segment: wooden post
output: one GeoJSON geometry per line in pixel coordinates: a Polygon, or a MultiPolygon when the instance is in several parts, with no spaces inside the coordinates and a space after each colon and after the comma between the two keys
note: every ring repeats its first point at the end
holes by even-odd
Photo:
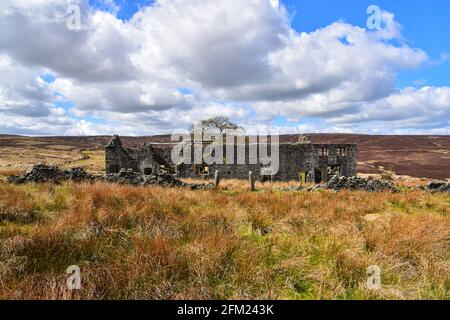
{"type": "Polygon", "coordinates": [[[253,173],[251,170],[249,173],[249,179],[250,189],[251,191],[255,191],[256,190],[255,185],[255,180],[253,174],[253,173]]]}
{"type": "Polygon", "coordinates": [[[218,188],[220,183],[220,175],[218,170],[216,170],[215,173],[215,187],[218,188]]]}

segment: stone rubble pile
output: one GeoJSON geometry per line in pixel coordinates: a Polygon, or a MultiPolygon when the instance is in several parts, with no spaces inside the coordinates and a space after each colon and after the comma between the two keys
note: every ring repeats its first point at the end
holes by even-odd
{"type": "Polygon", "coordinates": [[[450,194],[450,183],[441,181],[432,181],[434,182],[430,182],[426,187],[426,190],[433,193],[444,192],[445,194],[445,192],[450,194]]]}
{"type": "Polygon", "coordinates": [[[55,166],[49,166],[40,164],[34,166],[25,174],[21,176],[12,176],[8,178],[8,182],[17,184],[32,183],[43,183],[47,182],[56,183],[60,183],[65,181],[84,182],[93,182],[98,181],[112,183],[126,184],[140,186],[149,186],[151,185],[169,187],[184,187],[194,189],[213,189],[215,184],[191,184],[185,183],[171,175],[146,175],[130,170],[122,170],[117,174],[109,174],[104,176],[98,175],[92,175],[88,173],[82,168],[74,168],[66,170],[62,170],[55,166]]]}
{"type": "Polygon", "coordinates": [[[50,166],[39,164],[34,166],[23,175],[19,176],[12,176],[8,178],[8,182],[17,184],[30,183],[43,183],[47,182],[58,183],[65,181],[74,181],[78,182],[82,181],[93,180],[94,177],[86,172],[83,168],[74,168],[66,170],[62,170],[55,166],[50,166]]]}
{"type": "Polygon", "coordinates": [[[214,184],[191,184],[185,183],[178,179],[172,175],[168,174],[154,175],[144,175],[140,173],[135,172],[131,169],[126,170],[122,169],[118,174],[109,174],[105,176],[99,177],[98,180],[106,182],[123,184],[127,184],[139,186],[147,186],[154,185],[168,187],[185,187],[193,189],[210,189],[214,188],[214,184]]]}
{"type": "Polygon", "coordinates": [[[180,181],[169,175],[144,175],[140,173],[136,172],[132,170],[123,170],[116,174],[109,174],[105,176],[100,177],[99,180],[106,182],[123,184],[138,185],[144,186],[147,185],[176,186],[181,186],[183,183],[180,181]]]}
{"type": "Polygon", "coordinates": [[[307,192],[319,190],[331,190],[335,191],[348,190],[359,190],[371,192],[377,192],[386,191],[397,192],[399,191],[394,184],[388,181],[377,179],[366,179],[359,177],[332,176],[328,182],[324,184],[320,184],[315,186],[304,187],[300,186],[296,186],[284,188],[280,188],[280,191],[303,191],[307,192]]]}
{"type": "Polygon", "coordinates": [[[344,189],[355,190],[361,190],[371,192],[375,192],[388,191],[397,192],[398,190],[393,183],[384,180],[376,179],[366,179],[359,177],[351,177],[337,176],[333,176],[328,182],[320,187],[324,189],[339,191],[344,189]]]}

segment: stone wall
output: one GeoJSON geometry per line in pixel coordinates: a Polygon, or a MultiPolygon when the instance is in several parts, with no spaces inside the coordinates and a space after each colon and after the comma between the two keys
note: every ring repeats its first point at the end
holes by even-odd
{"type": "MultiPolygon", "coordinates": [[[[357,146],[353,144],[301,144],[283,143],[279,145],[279,171],[273,175],[268,172],[262,172],[262,169],[267,167],[255,159],[249,159],[250,148],[259,149],[257,144],[235,145],[231,149],[234,153],[234,163],[227,162],[227,146],[223,146],[223,162],[228,164],[199,165],[191,164],[183,164],[176,166],[171,159],[172,145],[147,145],[134,149],[124,149],[119,137],[115,136],[106,147],[106,167],[107,173],[113,173],[121,169],[128,169],[147,174],[160,172],[161,168],[173,173],[182,178],[196,178],[201,177],[212,178],[217,169],[222,179],[248,179],[248,174],[251,170],[257,180],[291,181],[299,181],[303,179],[308,182],[328,181],[331,174],[335,173],[348,177],[357,175],[357,146]],[[245,150],[245,164],[238,163],[238,147],[241,151],[245,150]],[[322,150],[326,151],[323,156],[322,150]]],[[[192,148],[191,163],[194,163],[194,148],[192,148]]],[[[268,155],[270,158],[270,146],[268,146],[268,155]]]]}
{"type": "Polygon", "coordinates": [[[139,171],[136,159],[132,156],[129,150],[123,148],[120,138],[116,135],[105,148],[106,166],[106,173],[109,174],[114,173],[118,173],[122,169],[132,169],[135,171],[139,171]]]}
{"type": "Polygon", "coordinates": [[[279,173],[276,175],[275,180],[284,181],[300,181],[302,173],[303,174],[307,182],[313,181],[314,169],[314,162],[313,153],[314,149],[312,144],[280,144],[280,166],[279,173]]]}
{"type": "MultiPolygon", "coordinates": [[[[205,177],[213,177],[216,170],[219,171],[220,177],[224,179],[248,179],[249,171],[253,172],[256,179],[261,179],[261,168],[263,167],[257,160],[250,157],[250,151],[253,147],[257,154],[259,154],[258,144],[236,145],[232,146],[224,145],[222,152],[223,164],[217,164],[207,165],[208,168],[208,173],[199,174],[205,177]],[[239,152],[243,154],[242,158],[238,157],[239,152]],[[230,155],[226,156],[229,150],[230,155]]],[[[202,165],[190,164],[183,164],[177,167],[177,171],[180,177],[185,177],[194,178],[199,176],[198,172],[201,171],[202,165]]],[[[191,163],[194,163],[194,155],[191,158],[191,163]]]]}
{"type": "Polygon", "coordinates": [[[338,175],[350,177],[357,175],[357,146],[354,144],[315,144],[314,147],[313,158],[314,156],[314,168],[316,171],[319,170],[322,176],[322,181],[328,181],[330,177],[328,173],[330,167],[338,167],[339,169],[338,175]],[[320,155],[318,151],[322,150],[322,148],[326,148],[328,151],[328,155],[324,156],[320,155]],[[345,155],[338,155],[338,148],[343,148],[345,155]]]}

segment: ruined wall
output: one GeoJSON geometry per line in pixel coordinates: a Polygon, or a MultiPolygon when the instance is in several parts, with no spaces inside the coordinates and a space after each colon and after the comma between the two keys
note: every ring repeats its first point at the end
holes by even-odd
{"type": "MultiPolygon", "coordinates": [[[[307,182],[314,182],[317,178],[317,182],[328,181],[332,172],[328,172],[332,169],[337,170],[336,174],[349,177],[357,175],[357,147],[353,144],[291,144],[285,143],[279,145],[279,171],[271,178],[275,181],[299,181],[303,179],[307,182]],[[320,155],[318,150],[322,151],[322,147],[327,149],[327,155],[320,155]],[[345,153],[341,155],[337,153],[340,148],[345,153]]],[[[212,177],[217,169],[221,177],[225,179],[248,179],[248,171],[252,171],[257,180],[262,180],[268,178],[261,174],[261,168],[267,167],[259,163],[255,164],[249,160],[249,146],[246,144],[245,151],[246,156],[245,159],[246,164],[237,164],[237,160],[235,156],[234,164],[219,164],[209,165],[209,174],[202,174],[206,177],[212,177]]],[[[178,175],[181,177],[192,178],[199,177],[197,165],[182,165],[178,167],[178,175]]],[[[223,154],[226,155],[225,149],[223,154]]]]}
{"type": "Polygon", "coordinates": [[[138,167],[136,159],[132,156],[128,150],[123,148],[120,138],[118,136],[114,136],[110,143],[105,147],[106,167],[106,174],[116,173],[120,171],[120,169],[131,169],[138,172],[138,167]]]}
{"type": "Polygon", "coordinates": [[[312,144],[280,144],[280,166],[279,173],[275,176],[275,180],[284,181],[300,181],[302,174],[303,174],[307,182],[313,181],[314,171],[314,162],[313,155],[314,149],[312,144]]]}
{"type": "MultiPolygon", "coordinates": [[[[262,174],[261,169],[268,167],[260,163],[255,159],[250,159],[250,149],[256,149],[259,156],[258,145],[254,144],[236,145],[232,146],[231,150],[227,150],[230,146],[223,145],[223,163],[229,164],[198,165],[194,164],[194,148],[192,147],[191,164],[183,164],[176,166],[171,159],[172,145],[156,146],[147,145],[134,149],[124,149],[119,137],[115,136],[106,147],[106,167],[107,173],[114,173],[121,169],[128,169],[147,174],[159,172],[162,165],[181,178],[196,178],[200,177],[211,178],[217,169],[222,179],[247,179],[250,170],[257,180],[271,179],[275,181],[299,181],[303,179],[308,182],[315,182],[328,181],[331,174],[335,173],[345,176],[357,176],[357,146],[353,144],[297,144],[283,143],[279,145],[279,171],[271,177],[269,173],[262,174]],[[245,159],[238,159],[238,149],[245,152],[245,159]],[[233,154],[234,163],[228,163],[229,151],[233,154]],[[326,154],[322,155],[321,150],[325,148],[326,154]]],[[[270,146],[268,146],[268,156],[270,157],[270,146]]]]}
{"type": "MultiPolygon", "coordinates": [[[[256,148],[258,153],[257,144],[250,146],[249,144],[243,145],[244,144],[237,145],[224,145],[222,149],[222,160],[223,164],[216,164],[208,165],[209,173],[202,173],[201,175],[205,177],[213,177],[217,169],[222,179],[248,179],[249,171],[254,172],[256,179],[260,179],[261,164],[257,163],[257,159],[250,159],[250,148],[256,148]],[[242,159],[238,159],[238,151],[246,155],[242,159]],[[227,147],[229,152],[234,155],[227,155],[227,147]]],[[[192,148],[191,164],[182,164],[177,167],[177,173],[179,177],[194,178],[199,176],[199,169],[203,166],[194,164],[194,148],[192,148]]]]}
{"type": "Polygon", "coordinates": [[[144,145],[140,147],[135,149],[130,149],[129,152],[136,161],[137,163],[138,171],[145,174],[150,174],[157,173],[161,170],[161,166],[165,166],[167,169],[171,169],[175,170],[174,166],[170,158],[171,149],[172,148],[168,146],[157,148],[151,145],[144,145]]]}
{"type": "Polygon", "coordinates": [[[144,174],[152,174],[157,172],[158,168],[157,169],[157,164],[154,156],[153,149],[149,146],[144,146],[140,148],[132,150],[131,153],[132,153],[134,158],[136,159],[139,172],[143,173],[144,174]]]}
{"type": "MultiPolygon", "coordinates": [[[[216,170],[218,170],[221,178],[228,179],[247,179],[250,171],[252,171],[256,180],[266,180],[270,179],[276,181],[301,181],[302,172],[306,181],[314,181],[314,159],[313,155],[314,149],[312,144],[279,144],[279,163],[278,172],[271,176],[270,171],[266,172],[263,170],[271,166],[261,164],[257,159],[250,159],[250,149],[254,148],[259,156],[259,149],[258,145],[247,145],[243,146],[234,145],[234,165],[224,161],[225,164],[217,164],[209,165],[209,173],[202,175],[206,177],[213,177],[216,170]],[[237,151],[238,147],[245,148],[245,164],[238,164],[237,151]]],[[[177,171],[179,177],[192,178],[198,177],[198,165],[183,164],[179,166],[177,171]]],[[[270,145],[266,156],[271,157],[270,145]]],[[[226,146],[224,146],[223,156],[226,157],[226,146]]],[[[194,162],[192,157],[191,162],[194,162]]]]}
{"type": "Polygon", "coordinates": [[[145,145],[131,149],[123,148],[120,138],[118,136],[114,136],[110,143],[105,147],[106,159],[106,174],[116,173],[120,171],[120,169],[131,169],[136,172],[140,172],[144,174],[148,174],[159,173],[161,165],[166,167],[170,171],[175,172],[175,167],[171,161],[171,147],[167,146],[156,148],[151,145],[145,145]]]}
{"type": "Polygon", "coordinates": [[[330,177],[329,171],[330,167],[339,167],[339,175],[349,177],[357,175],[357,146],[354,144],[315,144],[314,147],[313,158],[314,156],[314,167],[316,171],[319,170],[322,176],[321,181],[328,181],[330,177]],[[328,155],[321,155],[320,150],[325,147],[328,151],[328,155]],[[343,148],[345,151],[345,155],[339,155],[338,152],[339,148],[343,148]]]}

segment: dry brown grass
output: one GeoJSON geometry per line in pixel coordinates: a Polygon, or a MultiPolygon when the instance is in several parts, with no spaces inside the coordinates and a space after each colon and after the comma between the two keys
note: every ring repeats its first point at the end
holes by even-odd
{"type": "Polygon", "coordinates": [[[450,282],[450,198],[446,195],[409,191],[398,194],[355,192],[318,192],[308,193],[275,191],[281,184],[258,185],[259,192],[249,192],[245,181],[223,181],[220,190],[198,191],[152,187],[143,188],[100,183],[92,184],[37,185],[16,186],[0,183],[0,299],[240,299],[448,299],[450,282]],[[79,265],[82,270],[83,289],[79,291],[67,291],[65,270],[70,265],[79,265]],[[382,270],[382,290],[371,291],[366,288],[366,268],[377,264],[382,270]]]}
{"type": "Polygon", "coordinates": [[[88,171],[94,173],[99,173],[104,172],[105,155],[103,150],[82,150],[75,147],[54,145],[34,146],[27,145],[23,147],[0,147],[0,176],[7,176],[23,174],[29,168],[37,163],[41,163],[59,166],[63,168],[83,167],[88,171]]]}

